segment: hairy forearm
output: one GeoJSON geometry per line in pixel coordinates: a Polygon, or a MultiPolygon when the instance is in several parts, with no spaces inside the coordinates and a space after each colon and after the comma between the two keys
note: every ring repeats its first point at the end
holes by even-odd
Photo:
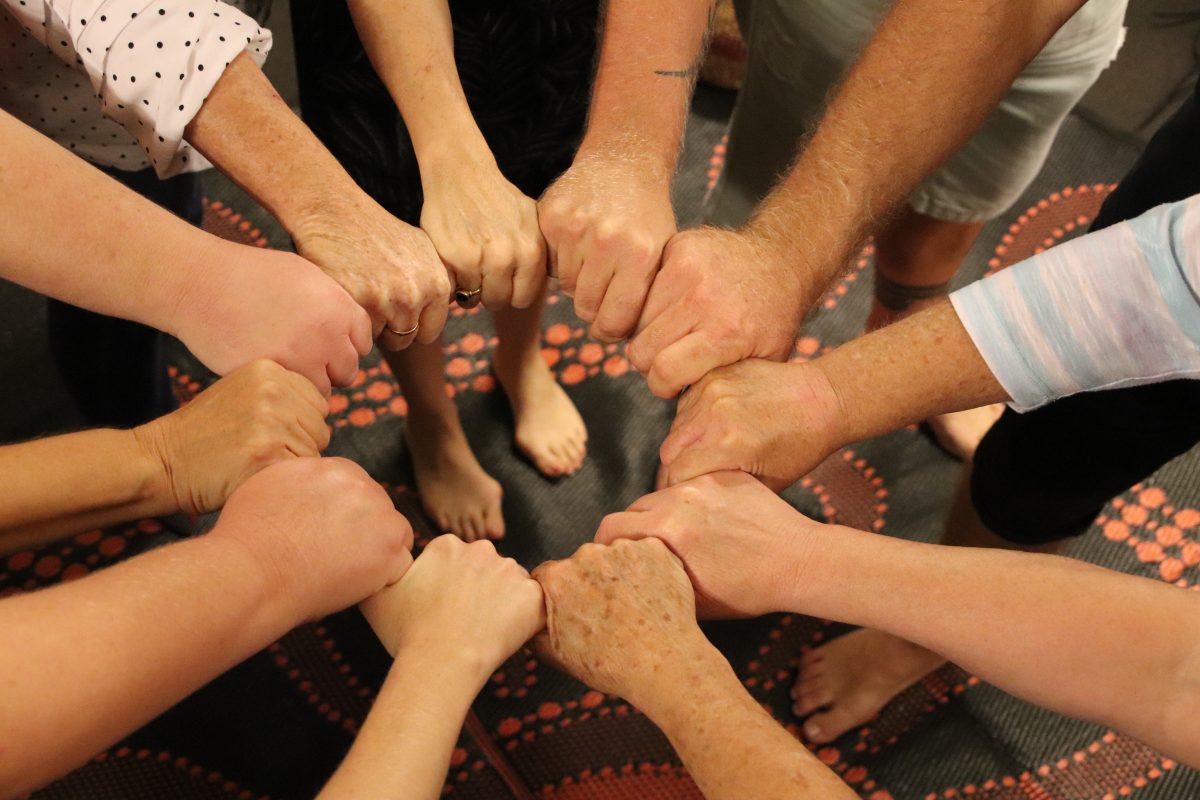
{"type": "Polygon", "coordinates": [[[899,0],[831,101],[822,122],[792,168],[747,225],[814,278],[807,301],[814,302],[881,220],[894,211],[928,175],[959,148],[984,121],[1022,69],[1082,4],[1084,0],[988,0],[984,2],[946,2],[942,0],[899,0]]]}
{"type": "Polygon", "coordinates": [[[367,53],[401,113],[423,171],[428,171],[432,160],[466,151],[473,156],[490,156],[490,152],[472,116],[456,68],[451,19],[447,0],[351,0],[350,7],[357,30],[367,53]]]}
{"type": "Polygon", "coordinates": [[[688,105],[700,59],[704,52],[715,3],[710,0],[608,0],[605,6],[597,72],[593,87],[587,130],[579,155],[626,153],[643,155],[668,181],[674,171],[688,105]]]}
{"type": "Polygon", "coordinates": [[[886,433],[931,416],[1008,400],[1008,395],[990,370],[947,299],[912,316],[847,343],[812,363],[828,380],[838,400],[840,425],[836,437],[839,445],[886,433]]]}
{"type": "Polygon", "coordinates": [[[177,324],[176,312],[196,286],[206,281],[220,281],[219,273],[233,245],[198,230],[141,197],[0,110],[0,138],[5,144],[0,170],[0,209],[7,223],[0,229],[0,275],[37,292],[101,313],[136,321],[173,333],[177,324]]]}
{"type": "Polygon", "coordinates": [[[208,536],[155,550],[75,582],[0,601],[0,627],[10,642],[21,643],[0,653],[0,796],[21,795],[73,768],[262,647],[298,621],[281,596],[271,591],[263,569],[241,544],[208,536]]]}
{"type": "Polygon", "coordinates": [[[328,211],[349,200],[362,200],[362,192],[333,156],[282,99],[258,66],[244,52],[231,63],[185,131],[186,140],[264,207],[296,238],[328,211]]]}
{"type": "Polygon", "coordinates": [[[1058,556],[918,544],[842,528],[828,528],[819,546],[806,548],[798,581],[785,589],[779,607],[883,630],[930,648],[1010,693],[1058,712],[1117,728],[1192,764],[1200,764],[1200,596],[1156,581],[1130,576],[1058,556]]]}
{"type": "Polygon", "coordinates": [[[0,553],[8,553],[37,546],[85,530],[148,516],[167,514],[178,510],[161,462],[139,443],[137,431],[101,429],[48,438],[0,448],[0,477],[6,489],[0,496],[0,553]]]}
{"type": "Polygon", "coordinates": [[[748,694],[723,656],[705,641],[673,668],[654,675],[653,685],[640,694],[636,704],[666,733],[688,771],[707,800],[737,800],[748,797],[784,800],[801,797],[823,800],[827,798],[856,798],[854,793],[777,722],[748,694]],[[688,686],[686,694],[679,689],[688,686]]]}
{"type": "Polygon", "coordinates": [[[439,657],[431,652],[406,652],[401,650],[350,752],[319,796],[320,800],[369,796],[410,798],[414,800],[436,800],[441,794],[453,749],[466,714],[483,681],[469,669],[455,663],[454,657],[439,657]],[[437,675],[436,680],[430,682],[429,675],[437,675]]]}

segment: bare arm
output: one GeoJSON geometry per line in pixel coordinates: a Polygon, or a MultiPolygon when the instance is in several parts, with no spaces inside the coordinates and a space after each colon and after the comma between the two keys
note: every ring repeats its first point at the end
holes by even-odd
{"type": "Polygon", "coordinates": [[[1014,695],[1059,712],[1121,730],[1195,767],[1200,761],[1200,596],[1154,580],[1126,575],[1058,556],[918,544],[847,529],[822,527],[811,534],[818,542],[781,607],[882,630],[929,648],[1014,695]]]}
{"type": "Polygon", "coordinates": [[[1057,556],[914,543],[810,521],[752,477],[740,472],[722,471],[640,499],[625,512],[607,517],[596,535],[599,542],[657,537],[684,562],[706,615],[753,616],[783,609],[883,630],[933,650],[1013,694],[1056,711],[1119,729],[1196,766],[1200,759],[1200,596],[1159,581],[1126,575],[1057,556]]]}
{"type": "Polygon", "coordinates": [[[361,608],[385,647],[396,659],[351,751],[320,794],[319,799],[401,796],[413,800],[436,800],[441,794],[453,748],[470,705],[490,675],[545,623],[541,588],[513,560],[500,557],[490,543],[482,541],[466,544],[452,535],[443,535],[429,545],[401,581],[363,602],[361,608]],[[432,673],[438,676],[432,685],[428,679],[432,673]]]}
{"type": "Polygon", "coordinates": [[[0,500],[0,553],[8,553],[36,546],[78,532],[138,518],[168,514],[178,510],[160,462],[144,445],[135,431],[93,430],[0,448],[0,472],[7,488],[0,500]]]}
{"type": "Polygon", "coordinates": [[[414,147],[421,175],[423,194],[420,222],[461,290],[481,290],[478,298],[488,309],[528,308],[541,298],[545,284],[545,244],[538,226],[536,202],[510,183],[502,173],[472,115],[456,68],[450,11],[446,0],[355,0],[349,4],[366,51],[401,112],[414,147]]]}
{"type": "Polygon", "coordinates": [[[662,260],[663,247],[676,230],[670,199],[670,188],[698,61],[702,55],[714,5],[710,0],[610,0],[605,6],[599,57],[586,132],[571,168],[547,189],[539,203],[540,224],[547,243],[550,271],[575,300],[576,314],[591,325],[591,335],[609,342],[632,335],[662,260]]]}
{"type": "Polygon", "coordinates": [[[251,478],[229,501],[216,528],[202,537],[159,548],[84,578],[0,602],[0,629],[20,647],[4,647],[0,658],[0,797],[21,796],[76,766],[303,621],[339,611],[400,578],[410,564],[411,529],[394,508],[386,493],[358,467],[340,459],[307,458],[276,465],[251,478]]]}
{"type": "Polygon", "coordinates": [[[943,0],[902,0],[896,3],[830,103],[822,121],[784,180],[776,187],[747,226],[747,232],[770,243],[773,254],[811,275],[805,307],[812,304],[880,221],[898,207],[922,180],[964,143],[985,120],[1017,76],[1086,0],[987,0],[970,3],[948,3],[943,0]]]}
{"type": "Polygon", "coordinates": [[[0,161],[0,212],[9,221],[0,232],[0,276],[47,295],[97,312],[139,322],[179,337],[206,366],[223,375],[257,358],[271,358],[299,372],[328,394],[330,384],[349,384],[357,374],[358,356],[370,350],[370,326],[362,310],[337,285],[309,263],[294,255],[234,244],[199,230],[131,191],[0,110],[0,138],[5,144],[0,161]]]}
{"type": "Polygon", "coordinates": [[[664,251],[663,263],[628,351],[632,365],[646,374],[652,393],[673,397],[713,369],[751,358],[786,360],[803,317],[877,224],[900,204],[925,176],[956,150],[984,120],[1022,69],[1084,0],[985,0],[976,3],[939,0],[902,0],[896,4],[831,102],[819,127],[790,170],[746,226],[735,231],[706,228],[676,234],[664,251]]]}
{"type": "Polygon", "coordinates": [[[316,456],[328,443],[330,431],[323,420],[328,408],[320,394],[302,377],[266,360],[249,364],[217,382],[182,409],[132,430],[97,430],[68,434],[0,448],[0,480],[6,488],[0,496],[0,554],[38,546],[78,532],[134,519],[176,512],[205,513],[220,508],[233,490],[265,466],[300,456],[316,456]]]}
{"type": "Polygon", "coordinates": [[[187,140],[273,214],[295,239],[298,251],[340,283],[371,316],[375,333],[386,347],[397,349],[415,341],[433,342],[443,327],[451,288],[445,270],[424,233],[395,219],[359,188],[332,155],[289,108],[254,62],[243,53],[231,63],[186,129],[187,140]],[[385,330],[406,331],[419,322],[419,332],[402,338],[385,330]]]}
{"type": "Polygon", "coordinates": [[[850,800],[858,796],[768,714],[744,688],[727,661],[715,648],[700,636],[696,652],[683,654],[660,673],[654,687],[646,689],[638,706],[664,731],[707,800],[738,800],[749,797],[779,800],[802,797],[818,800],[850,800]],[[686,694],[679,691],[682,686],[689,687],[686,694]]]}
{"type": "Polygon", "coordinates": [[[540,653],[595,689],[625,697],[646,713],[667,735],[707,800],[732,800],[750,797],[782,800],[798,797],[851,799],[857,795],[771,717],[748,694],[723,656],[707,641],[696,623],[695,596],[680,562],[657,539],[636,542],[618,541],[609,548],[586,543],[567,561],[547,562],[533,572],[547,596],[547,631],[536,641],[540,653]]]}
{"type": "Polygon", "coordinates": [[[270,586],[261,566],[237,542],[208,536],[158,549],[84,579],[0,602],[0,625],[11,642],[22,643],[0,652],[0,795],[19,796],[68,771],[286,631],[300,618],[270,586]],[[162,610],[171,609],[169,623],[162,619],[162,610]]]}

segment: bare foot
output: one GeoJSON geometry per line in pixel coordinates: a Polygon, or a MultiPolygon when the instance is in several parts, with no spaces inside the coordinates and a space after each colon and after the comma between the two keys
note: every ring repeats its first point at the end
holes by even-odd
{"type": "Polygon", "coordinates": [[[972,409],[950,413],[930,418],[927,423],[939,445],[952,455],[967,463],[971,461],[980,442],[1004,411],[1004,404],[993,404],[972,409]]]}
{"type": "Polygon", "coordinates": [[[453,533],[468,542],[483,538],[494,539],[504,538],[505,527],[501,509],[502,487],[486,473],[476,459],[460,426],[440,420],[427,419],[410,413],[406,426],[406,435],[411,452],[418,492],[425,509],[441,531],[453,533]]]}
{"type": "Polygon", "coordinates": [[[506,364],[502,355],[498,352],[493,364],[496,375],[512,406],[515,420],[515,442],[519,450],[547,477],[556,478],[575,473],[581,467],[586,453],[587,431],[582,418],[573,403],[558,383],[538,352],[534,351],[530,357],[521,358],[515,365],[506,364]]]}
{"type": "Polygon", "coordinates": [[[792,691],[793,709],[798,716],[810,716],[803,726],[805,735],[811,742],[821,744],[833,741],[849,730],[866,724],[893,698],[946,662],[937,654],[891,635],[868,629],[859,629],[804,654],[798,679],[792,691]]]}

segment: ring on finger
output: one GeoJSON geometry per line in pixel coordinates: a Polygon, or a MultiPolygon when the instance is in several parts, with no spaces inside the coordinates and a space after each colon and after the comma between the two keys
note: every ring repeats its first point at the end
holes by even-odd
{"type": "Polygon", "coordinates": [[[419,328],[419,323],[413,325],[410,329],[403,331],[396,330],[390,327],[386,327],[386,330],[390,333],[396,336],[401,337],[409,336],[415,334],[419,328]]]}
{"type": "Polygon", "coordinates": [[[455,301],[461,308],[470,309],[479,305],[481,298],[482,288],[477,288],[473,290],[469,290],[457,288],[454,294],[455,301]]]}

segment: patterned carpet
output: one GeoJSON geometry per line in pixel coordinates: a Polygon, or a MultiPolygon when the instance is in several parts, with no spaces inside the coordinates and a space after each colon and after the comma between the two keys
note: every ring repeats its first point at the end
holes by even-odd
{"type": "MultiPolygon", "coordinates": [[[[34,795],[39,798],[310,798],[349,747],[387,667],[387,658],[355,611],[297,629],[70,776],[34,795]]],[[[990,800],[1173,800],[1200,796],[1200,776],[1126,737],[1031,707],[952,666],[933,674],[892,703],[874,722],[817,751],[820,758],[868,800],[975,797],[990,800]]],[[[456,311],[446,332],[446,377],[480,461],[504,485],[509,536],[500,549],[528,566],[568,554],[591,536],[602,515],[631,503],[652,486],[657,448],[670,423],[671,405],[652,398],[618,347],[590,341],[562,297],[554,295],[547,310],[544,355],[588,421],[592,441],[586,467],[573,478],[548,483],[513,451],[511,414],[488,369],[495,338],[487,313],[456,311]]],[[[459,798],[560,798],[575,800],[701,797],[662,735],[627,702],[588,690],[522,651],[496,673],[478,700],[455,752],[444,795],[459,798]]],[[[785,495],[807,514],[905,538],[933,539],[959,467],[914,427],[841,451],[785,495]]],[[[1072,554],[1096,563],[1193,588],[1200,585],[1200,463],[1192,452],[1113,501],[1072,554]]],[[[1044,173],[1018,207],[986,230],[972,258],[971,275],[1006,266],[1053,242],[1077,234],[1135,155],[1085,123],[1070,120],[1044,173]]],[[[433,533],[419,512],[401,429],[406,406],[385,366],[372,354],[354,386],[332,398],[333,453],[357,460],[384,484],[424,538],[433,533]]],[[[787,694],[803,651],[845,631],[844,627],[801,616],[776,615],[758,620],[707,627],[751,693],[795,732],[787,694]]],[[[159,522],[145,521],[0,560],[0,597],[72,579],[174,538],[159,522]]],[[[793,356],[805,360],[851,337],[861,328],[869,297],[870,249],[813,312],[793,356]]],[[[677,194],[681,218],[694,221],[705,186],[720,168],[720,133],[729,98],[705,93],[697,102],[677,194]]],[[[223,235],[265,246],[287,245],[265,216],[224,182],[213,182],[205,226],[223,235]]],[[[210,380],[183,352],[173,373],[180,395],[188,398],[210,380]]]]}

